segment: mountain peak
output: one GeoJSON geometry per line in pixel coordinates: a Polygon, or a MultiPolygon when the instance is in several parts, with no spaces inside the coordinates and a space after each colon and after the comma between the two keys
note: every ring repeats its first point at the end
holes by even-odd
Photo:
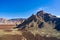
{"type": "Polygon", "coordinates": [[[38,16],[42,16],[44,13],[44,11],[42,10],[40,11],[38,11],[36,15],[38,16]]]}

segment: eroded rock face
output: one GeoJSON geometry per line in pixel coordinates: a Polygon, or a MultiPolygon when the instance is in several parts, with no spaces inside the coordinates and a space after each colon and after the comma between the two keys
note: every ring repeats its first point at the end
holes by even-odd
{"type": "Polygon", "coordinates": [[[44,22],[42,22],[37,26],[40,28],[42,28],[44,26],[44,22]]]}
{"type": "Polygon", "coordinates": [[[60,18],[56,18],[55,21],[55,30],[56,28],[59,32],[60,30],[60,18]]]}

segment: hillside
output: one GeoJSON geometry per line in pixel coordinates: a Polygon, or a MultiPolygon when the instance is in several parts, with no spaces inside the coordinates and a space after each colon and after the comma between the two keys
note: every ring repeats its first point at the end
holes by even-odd
{"type": "Polygon", "coordinates": [[[29,31],[23,30],[11,29],[9,30],[0,30],[0,40],[60,40],[60,39],[58,39],[55,37],[49,37],[41,36],[38,34],[34,35],[29,31]]]}
{"type": "Polygon", "coordinates": [[[60,29],[60,18],[57,17],[48,13],[46,13],[42,10],[38,12],[37,13],[36,15],[32,14],[32,16],[31,16],[25,20],[22,24],[19,25],[15,28],[19,28],[21,30],[27,30],[34,34],[34,35],[39,34],[41,36],[51,37],[55,37],[60,38],[60,31],[59,33],[60,29]]]}

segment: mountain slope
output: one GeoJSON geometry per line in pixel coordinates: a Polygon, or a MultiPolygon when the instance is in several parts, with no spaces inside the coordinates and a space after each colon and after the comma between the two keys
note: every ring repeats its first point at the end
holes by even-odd
{"type": "Polygon", "coordinates": [[[16,28],[18,28],[22,30],[27,30],[34,34],[34,35],[37,34],[41,35],[42,36],[51,37],[55,37],[60,38],[60,31],[59,33],[60,29],[60,18],[57,17],[48,13],[46,13],[43,11],[39,11],[39,13],[38,11],[36,15],[33,15],[26,19],[23,23],[18,25],[16,28]]]}
{"type": "Polygon", "coordinates": [[[33,15],[24,21],[22,24],[18,25],[17,29],[18,28],[21,28],[19,27],[25,28],[25,26],[29,25],[28,26],[28,27],[30,26],[33,24],[34,24],[33,27],[36,23],[37,24],[36,27],[37,25],[40,29],[42,26],[46,27],[44,26],[47,22],[48,26],[52,25],[54,29],[55,27],[56,30],[60,30],[60,18],[58,18],[55,16],[48,13],[46,13],[43,11],[39,11],[39,13],[38,11],[36,15],[33,15]],[[24,27],[22,27],[23,25],[24,27]],[[33,22],[35,23],[32,23],[33,22]],[[30,24],[31,24],[31,25],[30,25],[30,24]]]}

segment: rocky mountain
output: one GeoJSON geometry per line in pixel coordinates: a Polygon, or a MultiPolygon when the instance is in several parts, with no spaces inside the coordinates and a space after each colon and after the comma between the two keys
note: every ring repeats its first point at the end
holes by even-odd
{"type": "Polygon", "coordinates": [[[7,21],[8,20],[4,18],[0,18],[0,23],[3,23],[7,21]]]}
{"type": "Polygon", "coordinates": [[[32,16],[31,16],[25,20],[22,24],[20,24],[15,28],[19,28],[19,30],[27,30],[31,32],[31,33],[35,35],[38,34],[41,36],[51,37],[55,37],[60,38],[60,31],[59,33],[60,29],[60,18],[59,18],[55,16],[45,12],[42,10],[40,11],[38,11],[36,15],[32,14],[32,16]]]}
{"type": "Polygon", "coordinates": [[[24,18],[16,18],[14,19],[9,19],[8,22],[10,22],[19,24],[20,22],[20,24],[26,19],[24,18]]]}
{"type": "Polygon", "coordinates": [[[25,20],[25,18],[21,18],[11,19],[0,18],[0,24],[17,24],[15,23],[20,24],[25,20]]]}
{"type": "Polygon", "coordinates": [[[53,28],[53,29],[60,30],[60,18],[57,17],[48,13],[46,13],[42,10],[36,13],[38,14],[35,15],[31,14],[33,15],[31,16],[27,19],[21,24],[16,27],[18,28],[25,28],[26,26],[30,27],[33,26],[34,27],[35,26],[40,28],[45,27],[48,25],[48,26],[51,26],[52,24],[53,28]],[[46,23],[47,25],[45,25],[46,23]],[[24,27],[22,27],[22,26],[23,26],[24,27]]]}
{"type": "Polygon", "coordinates": [[[22,21],[26,19],[24,18],[17,18],[13,19],[9,19],[8,21],[22,21]]]}

